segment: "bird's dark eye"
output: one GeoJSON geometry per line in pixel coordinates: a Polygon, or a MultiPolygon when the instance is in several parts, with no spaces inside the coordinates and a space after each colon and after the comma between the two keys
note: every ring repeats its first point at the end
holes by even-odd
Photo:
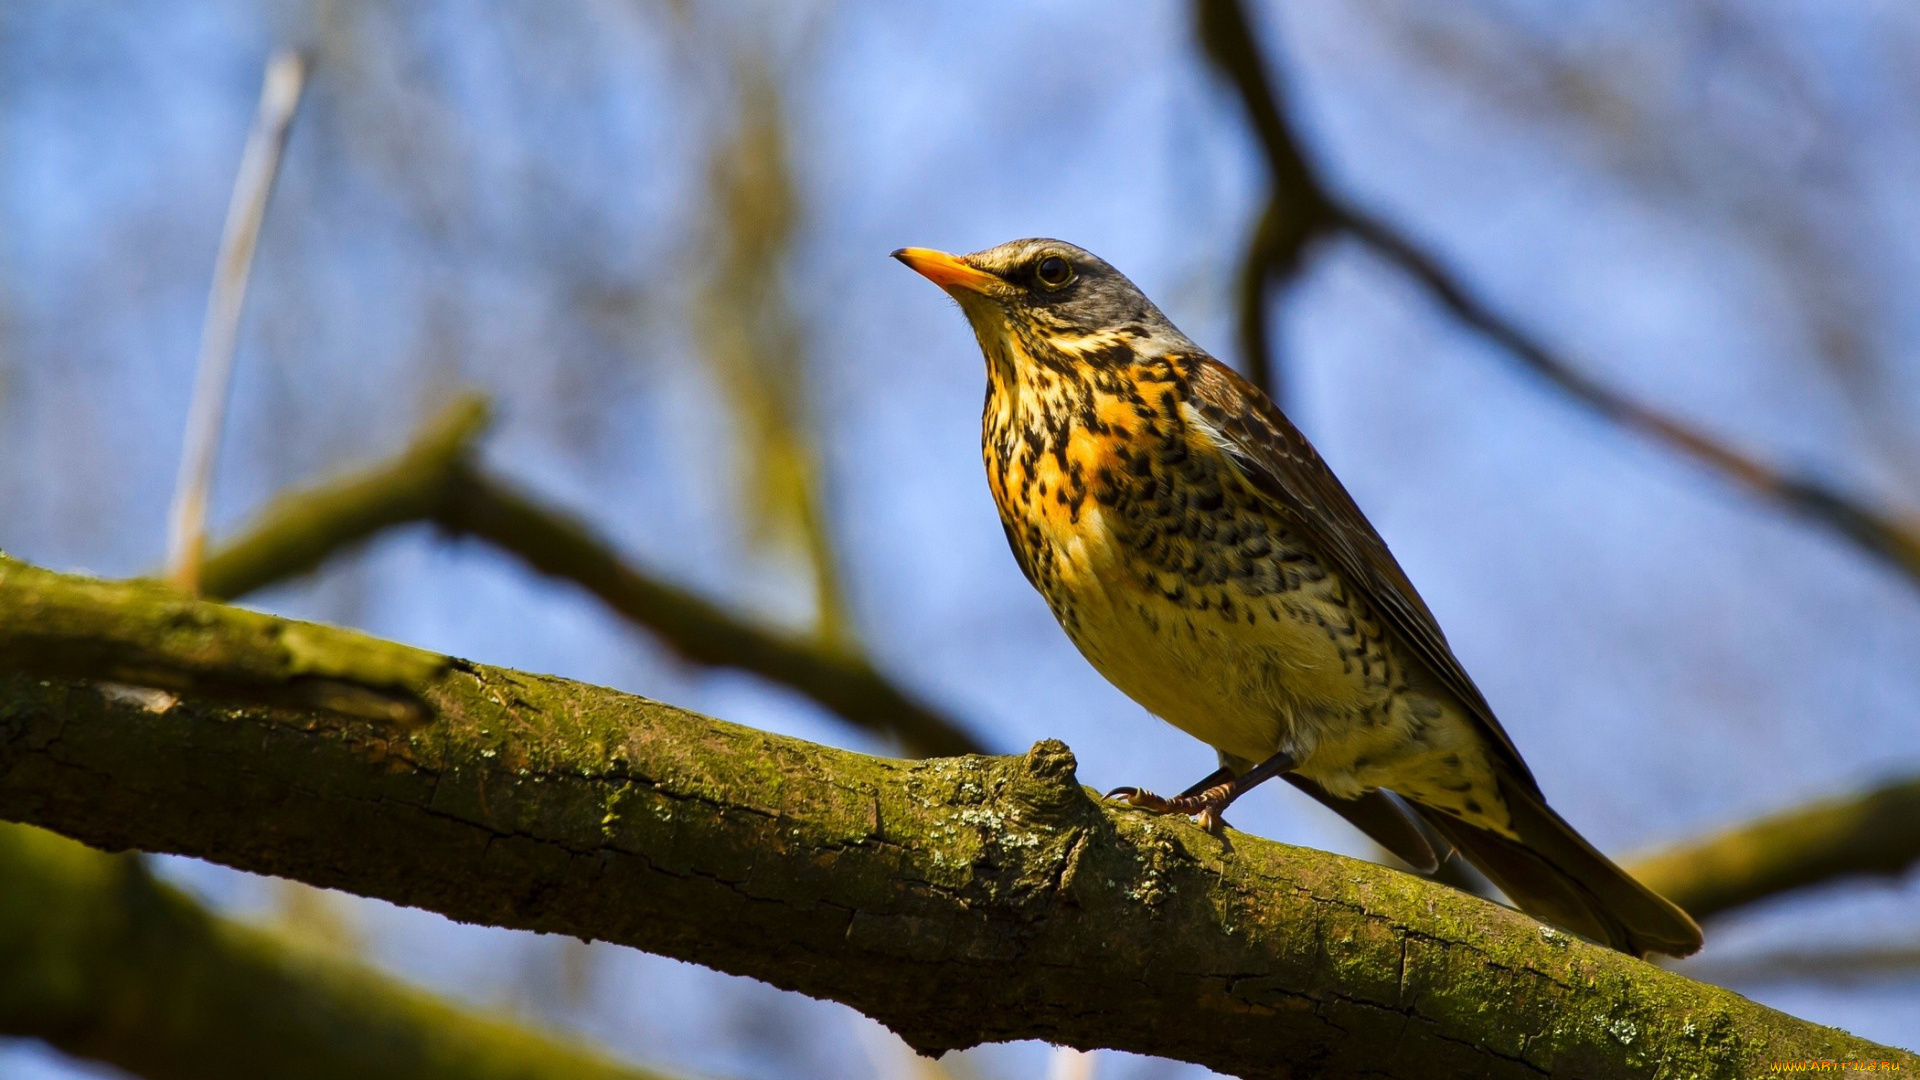
{"type": "Polygon", "coordinates": [[[1040,260],[1035,269],[1035,277],[1043,286],[1056,289],[1065,285],[1073,278],[1073,268],[1065,258],[1057,255],[1050,255],[1040,260]]]}

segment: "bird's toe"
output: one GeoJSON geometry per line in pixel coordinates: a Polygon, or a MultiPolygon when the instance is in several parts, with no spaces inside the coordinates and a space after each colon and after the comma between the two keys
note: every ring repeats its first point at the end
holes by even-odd
{"type": "Polygon", "coordinates": [[[1197,816],[1197,823],[1207,832],[1217,835],[1223,832],[1229,827],[1224,817],[1224,807],[1217,807],[1210,805],[1203,808],[1197,816]]]}
{"type": "Polygon", "coordinates": [[[1175,809],[1173,801],[1143,789],[1127,786],[1114,789],[1108,793],[1107,798],[1118,800],[1132,807],[1146,810],[1155,813],[1168,813],[1175,809]]]}

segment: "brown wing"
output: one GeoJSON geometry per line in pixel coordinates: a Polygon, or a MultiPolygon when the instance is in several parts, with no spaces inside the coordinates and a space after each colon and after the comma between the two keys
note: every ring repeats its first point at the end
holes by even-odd
{"type": "Polygon", "coordinates": [[[1452,652],[1434,617],[1382,540],[1311,444],[1264,394],[1213,358],[1196,354],[1188,372],[1192,406],[1224,442],[1223,449],[1257,490],[1266,495],[1315,550],[1325,553],[1345,581],[1385,620],[1389,629],[1467,709],[1492,743],[1502,750],[1516,778],[1538,795],[1538,785],[1477,687],[1452,652]]]}

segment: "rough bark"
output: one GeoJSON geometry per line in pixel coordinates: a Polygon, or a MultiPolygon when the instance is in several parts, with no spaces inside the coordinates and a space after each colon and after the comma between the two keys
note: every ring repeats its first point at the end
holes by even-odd
{"type": "Polygon", "coordinates": [[[37,829],[0,825],[0,1023],[0,1033],[39,1038],[70,1054],[106,1062],[151,1080],[340,1080],[662,1080],[657,1074],[617,1064],[501,1020],[478,1016],[369,970],[296,948],[270,932],[212,915],[185,894],[153,879],[136,858],[103,854],[37,829]]]}
{"type": "Polygon", "coordinates": [[[202,594],[226,600],[313,570],[340,551],[396,525],[431,521],[452,534],[473,536],[519,558],[535,570],[581,586],[691,662],[736,667],[797,690],[853,724],[895,740],[910,753],[930,756],[982,752],[985,744],[967,728],[883,677],[864,657],[825,642],[752,622],[633,566],[583,524],[491,477],[473,461],[474,443],[487,426],[485,399],[466,395],[429,422],[401,454],[316,487],[283,494],[249,527],[209,558],[202,571],[202,594]]]}
{"type": "Polygon", "coordinates": [[[179,852],[439,911],[457,919],[613,940],[851,1004],[930,1052],[1001,1039],[1031,1038],[1176,1057],[1244,1076],[1751,1076],[1774,1060],[1868,1058],[1918,1065],[1918,1058],[1777,1012],[1542,927],[1521,914],[1384,867],[1114,808],[1079,786],[1067,748],[1044,741],[1023,757],[904,762],[849,753],[739,727],[605,689],[442,657],[355,634],[186,599],[150,586],[95,582],[0,562],[0,749],[0,818],[39,823],[97,846],[179,852]]]}
{"type": "Polygon", "coordinates": [[[1920,778],[1890,782],[1866,792],[1812,802],[1695,840],[1651,852],[1627,863],[1636,876],[1701,919],[1781,893],[1853,874],[1899,875],[1920,859],[1920,778]]]}

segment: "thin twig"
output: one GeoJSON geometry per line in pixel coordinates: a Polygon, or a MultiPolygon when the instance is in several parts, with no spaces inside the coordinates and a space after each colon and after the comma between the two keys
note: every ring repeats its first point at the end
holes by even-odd
{"type": "Polygon", "coordinates": [[[1202,42],[1210,58],[1237,87],[1275,180],[1275,201],[1288,191],[1294,205],[1308,208],[1303,234],[1261,239],[1271,227],[1265,214],[1255,231],[1240,284],[1243,342],[1265,348],[1265,296],[1268,283],[1290,280],[1303,246],[1322,230],[1345,231],[1414,277],[1459,321],[1482,334],[1553,386],[1607,420],[1697,462],[1767,502],[1830,529],[1920,584],[1920,522],[1869,507],[1815,478],[1790,473],[1715,438],[1688,423],[1604,386],[1478,299],[1423,246],[1393,226],[1331,193],[1302,153],[1240,0],[1196,0],[1202,42]],[[1272,263],[1260,258],[1265,250],[1276,252],[1272,263]]]}
{"type": "Polygon", "coordinates": [[[284,50],[273,55],[267,66],[255,121],[248,138],[228,210],[204,323],[195,385],[170,521],[167,580],[186,591],[198,592],[199,566],[205,543],[205,520],[229,392],[239,323],[258,239],[291,125],[305,83],[306,61],[299,52],[284,50]]]}
{"type": "Polygon", "coordinates": [[[1385,223],[1361,212],[1343,208],[1339,211],[1344,226],[1357,238],[1416,278],[1461,322],[1483,334],[1558,389],[1616,425],[1650,438],[1722,475],[1753,494],[1840,533],[1856,545],[1915,578],[1920,578],[1920,529],[1858,503],[1815,478],[1787,473],[1708,435],[1697,428],[1599,383],[1473,297],[1429,252],[1385,223]]]}

